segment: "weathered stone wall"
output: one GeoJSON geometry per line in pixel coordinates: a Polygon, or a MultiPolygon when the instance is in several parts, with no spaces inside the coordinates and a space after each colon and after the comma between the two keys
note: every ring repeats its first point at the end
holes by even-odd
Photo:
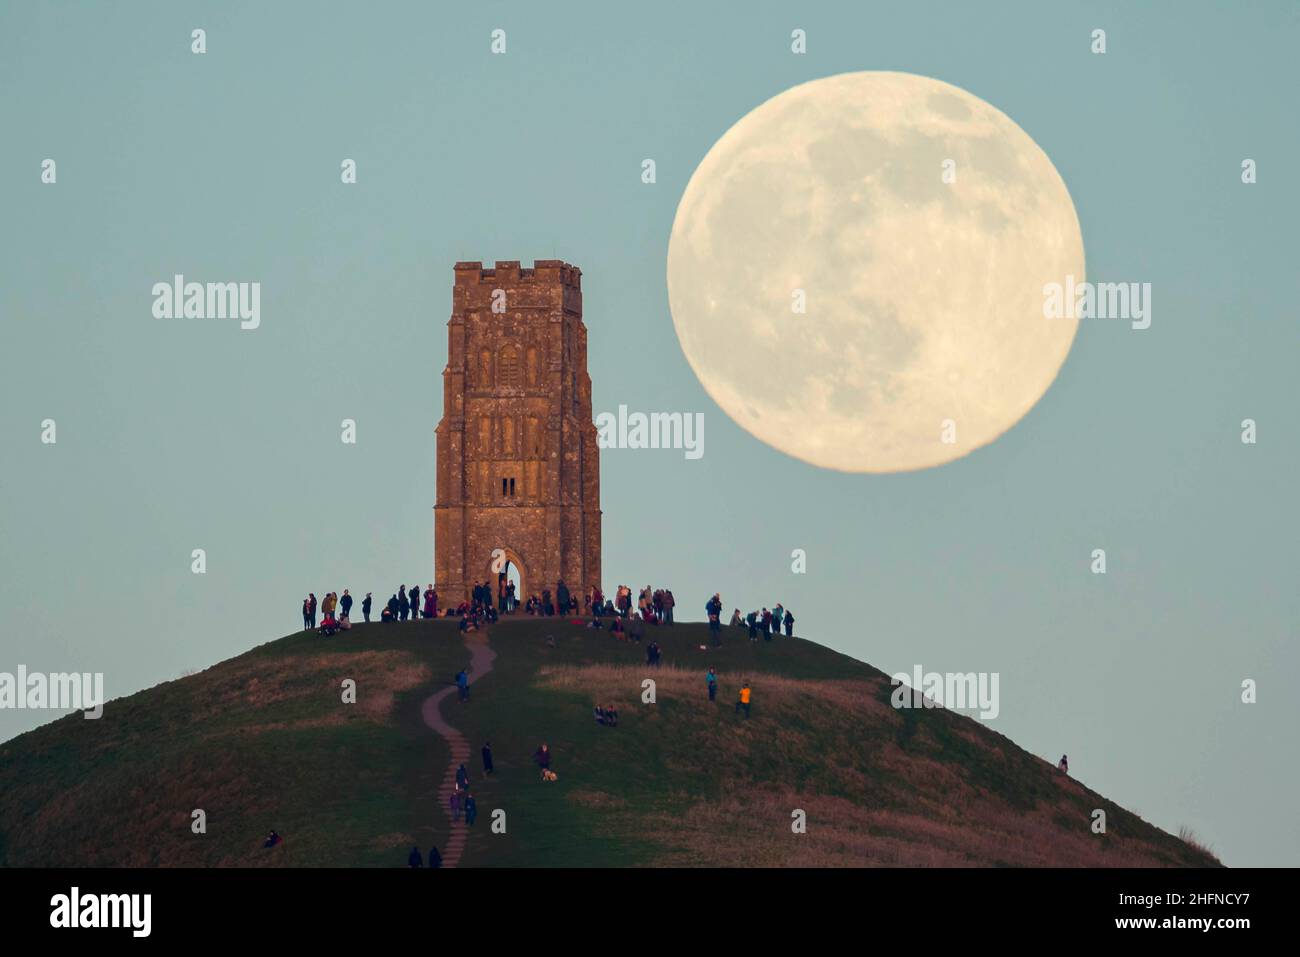
{"type": "Polygon", "coordinates": [[[444,416],[437,428],[437,496],[435,510],[435,580],[444,606],[464,600],[475,581],[496,580],[491,567],[493,549],[503,549],[520,571],[524,597],[555,586],[560,577],[578,594],[600,581],[599,453],[592,416],[590,379],[586,367],[586,328],[582,321],[581,270],[560,261],[543,260],[526,270],[517,262],[499,262],[490,270],[477,263],[456,263],[452,314],[448,326],[448,363],[444,373],[444,416]]]}

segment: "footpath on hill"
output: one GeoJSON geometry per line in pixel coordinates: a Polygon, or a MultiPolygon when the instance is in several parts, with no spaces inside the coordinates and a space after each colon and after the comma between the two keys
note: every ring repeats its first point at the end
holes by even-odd
{"type": "MultiPolygon", "coordinates": [[[[423,702],[422,713],[424,723],[448,742],[450,753],[450,761],[445,778],[437,793],[436,798],[450,825],[449,836],[445,846],[441,851],[443,868],[457,867],[468,836],[463,814],[456,820],[452,820],[449,799],[455,786],[457,769],[462,763],[469,764],[470,746],[463,733],[449,723],[441,712],[442,703],[457,692],[457,688],[454,684],[435,693],[423,702]]],[[[472,657],[467,669],[471,685],[491,670],[496,653],[488,644],[488,631],[483,631],[465,635],[465,644],[472,657]]]]}

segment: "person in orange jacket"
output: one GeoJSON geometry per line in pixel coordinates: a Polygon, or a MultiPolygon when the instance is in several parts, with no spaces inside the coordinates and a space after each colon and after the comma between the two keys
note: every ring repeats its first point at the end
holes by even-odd
{"type": "Polygon", "coordinates": [[[744,707],[746,718],[750,718],[751,702],[751,689],[747,679],[742,685],[739,698],[735,707],[735,712],[739,713],[741,708],[744,707]]]}

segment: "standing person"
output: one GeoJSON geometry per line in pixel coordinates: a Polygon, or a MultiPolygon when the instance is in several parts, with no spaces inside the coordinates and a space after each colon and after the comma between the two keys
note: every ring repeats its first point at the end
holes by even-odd
{"type": "Polygon", "coordinates": [[[747,720],[750,716],[751,700],[751,690],[748,680],[743,682],[739,697],[735,707],[735,713],[739,713],[742,707],[744,708],[747,720]]]}
{"type": "Polygon", "coordinates": [[[558,609],[558,613],[562,615],[569,611],[570,599],[569,591],[563,580],[564,579],[557,579],[556,598],[558,609]]]}
{"type": "Polygon", "coordinates": [[[770,640],[772,627],[772,614],[770,610],[763,606],[762,613],[761,627],[765,636],[765,640],[770,640]]]}
{"type": "Polygon", "coordinates": [[[517,607],[516,585],[512,582],[508,582],[506,591],[507,597],[507,612],[513,614],[517,607]]]}
{"type": "Polygon", "coordinates": [[[350,617],[350,611],[353,604],[353,599],[350,595],[349,591],[346,587],[344,593],[340,601],[341,612],[342,616],[350,617]]]}
{"type": "Polygon", "coordinates": [[[473,826],[477,813],[477,805],[476,800],[472,794],[467,793],[465,800],[465,819],[468,826],[473,826]]]}
{"type": "Polygon", "coordinates": [[[449,796],[449,806],[453,822],[459,821],[461,808],[461,793],[458,783],[449,796]]]}
{"type": "Polygon", "coordinates": [[[785,635],[788,637],[792,637],[792,629],[795,619],[789,609],[786,609],[784,615],[784,621],[785,635]]]}
{"type": "Polygon", "coordinates": [[[752,611],[746,617],[746,622],[748,626],[748,636],[750,641],[753,642],[757,640],[757,626],[758,613],[752,611]]]}
{"type": "Polygon", "coordinates": [[[368,591],[362,603],[363,614],[365,622],[369,623],[372,604],[372,594],[368,591]]]}
{"type": "Polygon", "coordinates": [[[317,600],[315,594],[310,592],[308,601],[309,607],[310,627],[315,629],[316,625],[317,600]]]}
{"type": "Polygon", "coordinates": [[[709,667],[706,677],[708,692],[708,700],[711,702],[715,701],[717,688],[717,679],[713,668],[709,667]]]}
{"type": "Polygon", "coordinates": [[[310,604],[309,599],[304,598],[302,605],[302,614],[304,631],[310,628],[310,604]]]}
{"type": "Polygon", "coordinates": [[[408,598],[411,610],[411,619],[414,621],[420,619],[420,593],[418,585],[412,585],[409,590],[408,594],[408,598]]]}
{"type": "Polygon", "coordinates": [[[396,620],[399,612],[399,603],[395,594],[390,596],[390,598],[387,603],[387,607],[390,614],[390,620],[396,620]]]}
{"type": "Polygon", "coordinates": [[[485,742],[481,749],[481,753],[484,775],[491,775],[494,769],[491,748],[489,742],[485,742]]]}
{"type": "Polygon", "coordinates": [[[538,765],[540,769],[544,771],[550,768],[551,755],[547,743],[543,742],[538,749],[534,752],[533,759],[538,765]]]}
{"type": "Polygon", "coordinates": [[[722,603],[718,592],[706,604],[706,611],[708,615],[709,628],[714,646],[721,645],[720,631],[721,629],[720,618],[722,603]]]}
{"type": "Polygon", "coordinates": [[[436,619],[437,615],[437,597],[436,592],[431,582],[424,593],[424,617],[427,619],[436,619]]]}
{"type": "Polygon", "coordinates": [[[674,617],[675,599],[671,590],[667,589],[664,593],[663,602],[665,621],[666,624],[674,624],[674,617]]]}
{"type": "Polygon", "coordinates": [[[1063,755],[1058,764],[1058,769],[1068,774],[1068,757],[1063,755]]]}
{"type": "Polygon", "coordinates": [[[410,868],[422,868],[423,864],[422,858],[418,847],[413,847],[408,858],[408,864],[410,868]]]}
{"type": "Polygon", "coordinates": [[[469,699],[469,685],[468,676],[466,670],[462,669],[456,676],[456,682],[459,692],[460,701],[464,702],[469,699]]]}
{"type": "Polygon", "coordinates": [[[428,858],[428,868],[440,868],[442,865],[442,857],[436,846],[432,846],[430,850],[428,858]]]}
{"type": "Polygon", "coordinates": [[[466,767],[462,762],[456,772],[456,777],[457,785],[463,789],[468,790],[469,778],[468,772],[466,767]]]}
{"type": "Polygon", "coordinates": [[[773,634],[779,636],[781,631],[784,615],[784,607],[778,602],[773,609],[773,634]]]}
{"type": "Polygon", "coordinates": [[[407,621],[410,609],[409,600],[405,590],[404,586],[399,586],[396,595],[399,621],[407,621]]]}

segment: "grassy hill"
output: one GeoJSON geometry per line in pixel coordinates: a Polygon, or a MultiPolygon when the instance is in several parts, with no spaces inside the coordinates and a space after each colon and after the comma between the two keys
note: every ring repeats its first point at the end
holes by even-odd
{"type": "MultiPolygon", "coordinates": [[[[895,710],[885,674],[809,641],[783,638],[751,645],[742,630],[724,629],[724,647],[711,648],[704,624],[648,629],[665,650],[662,668],[647,671],[643,647],[554,618],[501,622],[486,637],[497,654],[492,671],[476,679],[468,705],[449,697],[441,713],[469,739],[479,815],[460,866],[695,865],[729,866],[1000,865],[1025,866],[1207,866],[1215,858],[1123,810],[981,724],[945,710],[895,710]],[[549,743],[560,780],[542,784],[530,757],[543,739],[549,743]],[[748,722],[732,711],[741,679],[754,685],[753,714],[748,722]],[[600,728],[590,717],[594,702],[617,705],[620,727],[600,728]],[[497,773],[484,781],[476,752],[486,739],[492,742],[497,773]],[[721,679],[718,701],[708,703],[703,675],[711,663],[721,679]],[[1107,811],[1107,833],[1089,829],[1095,807],[1107,811]],[[657,703],[641,703],[642,681],[657,681],[657,703]],[[807,834],[791,833],[793,810],[807,812],[807,834]],[[494,808],[505,811],[505,834],[488,830],[494,808]]],[[[193,675],[108,703],[98,722],[73,714],[0,745],[0,866],[402,866],[411,845],[445,847],[450,824],[436,793],[451,761],[448,745],[422,722],[420,704],[471,660],[453,621],[357,625],[345,636],[290,635],[193,675]],[[287,838],[283,846],[265,851],[260,842],[272,827],[287,838]],[[356,704],[342,703],[342,682],[356,681],[356,704]],[[191,832],[193,810],[206,813],[207,833],[191,832]]]]}

